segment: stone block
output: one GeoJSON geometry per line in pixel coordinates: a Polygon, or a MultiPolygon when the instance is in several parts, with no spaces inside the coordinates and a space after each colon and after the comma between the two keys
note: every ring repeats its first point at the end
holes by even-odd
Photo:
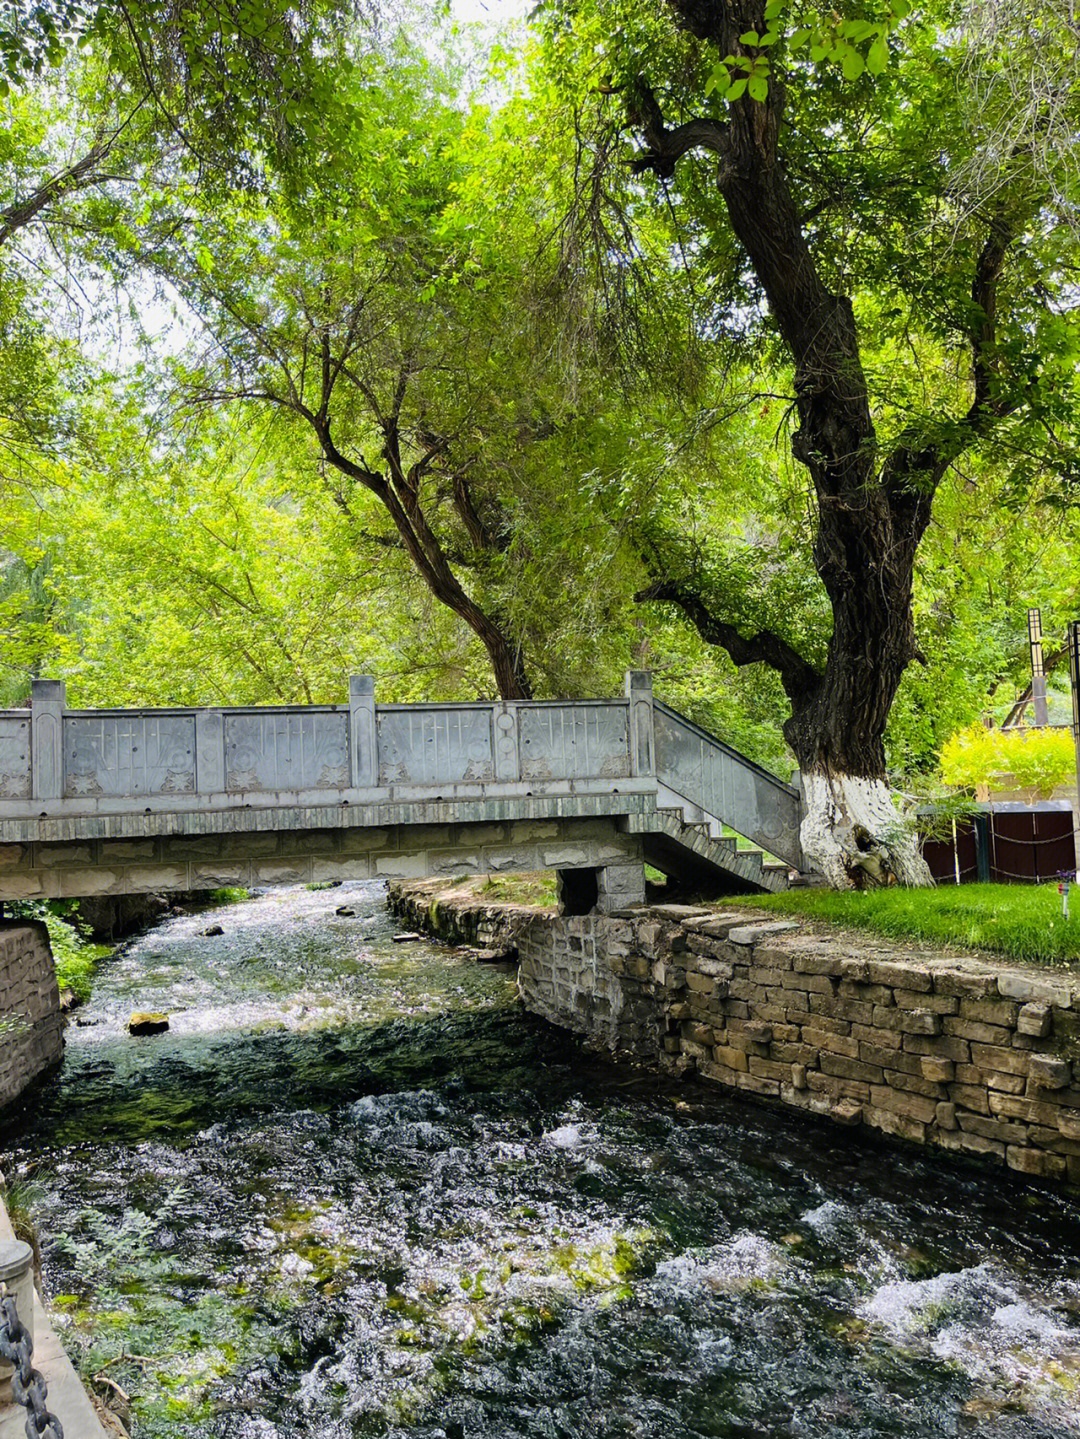
{"type": "Polygon", "coordinates": [[[885,986],[867,983],[855,982],[845,978],[841,980],[838,991],[840,997],[853,999],[862,1002],[889,1007],[894,1003],[893,990],[885,986]]]}
{"type": "Polygon", "coordinates": [[[971,1043],[971,1060],[982,1069],[1022,1075],[1027,1075],[1030,1059],[1028,1054],[1008,1048],[971,1043]]]}
{"type": "Polygon", "coordinates": [[[882,985],[894,990],[898,987],[902,989],[922,991],[928,993],[933,989],[933,979],[928,967],[914,963],[908,963],[874,960],[870,960],[867,965],[866,976],[870,982],[882,985]]]}
{"type": "Polygon", "coordinates": [[[755,959],[758,964],[771,969],[782,971],[791,970],[794,966],[793,956],[789,950],[781,945],[762,943],[757,946],[755,952],[755,959]]]}
{"type": "Polygon", "coordinates": [[[1015,1028],[1019,1005],[1005,998],[995,999],[991,998],[973,999],[961,998],[958,1011],[963,1018],[994,1025],[1008,1029],[1015,1028]]]}
{"type": "MultiPolygon", "coordinates": [[[[86,868],[69,871],[59,871],[60,887],[63,897],[89,897],[102,894],[122,892],[123,870],[114,868],[86,868]]],[[[211,888],[218,887],[219,881],[209,884],[200,884],[192,887],[211,888]]],[[[5,891],[11,895],[11,880],[5,880],[5,891]]],[[[227,879],[219,883],[224,884],[235,882],[227,879]]]]}
{"type": "Polygon", "coordinates": [[[884,1072],[879,1066],[866,1064],[856,1059],[849,1058],[843,1055],[823,1051],[819,1057],[819,1066],[822,1072],[836,1077],[861,1081],[870,1084],[879,1084],[883,1082],[884,1072]]]}
{"type": "Polygon", "coordinates": [[[841,1035],[819,1029],[807,1024],[802,1027],[802,1042],[812,1045],[822,1052],[838,1054],[854,1060],[859,1057],[859,1042],[849,1036],[841,1035]]]}
{"type": "Polygon", "coordinates": [[[979,1071],[983,1076],[987,1089],[1004,1093],[1017,1094],[1023,1093],[1028,1083],[1024,1076],[1012,1074],[1004,1074],[994,1071],[979,1071]]]}
{"type": "Polygon", "coordinates": [[[934,989],[937,993],[952,994],[962,998],[974,999],[989,998],[997,995],[997,986],[996,975],[993,971],[971,970],[959,968],[941,968],[935,966],[932,973],[934,989]]]}
{"type": "Polygon", "coordinates": [[[944,1016],[943,1021],[943,1030],[946,1034],[958,1036],[967,1040],[987,1044],[1003,1046],[1011,1044],[1012,1031],[1007,1028],[956,1016],[944,1016]]]}
{"type": "Polygon", "coordinates": [[[190,888],[187,865],[134,865],[124,871],[125,893],[152,893],[159,890],[172,891],[190,888]]]}
{"type": "Polygon", "coordinates": [[[871,1025],[862,1025],[853,1022],[850,1033],[862,1043],[870,1044],[880,1048],[901,1051],[903,1044],[903,1035],[896,1031],[878,1029],[871,1025]]]}
{"type": "Polygon", "coordinates": [[[1023,1004],[1034,1003],[1069,1008],[1071,1003],[1071,986],[1067,981],[1055,979],[1048,976],[1009,971],[998,975],[998,989],[1002,995],[1018,1000],[1023,1004]]]}
{"type": "Polygon", "coordinates": [[[903,1047],[906,1052],[919,1055],[938,1055],[951,1058],[958,1063],[968,1062],[970,1058],[970,1048],[968,1042],[960,1038],[943,1034],[939,1036],[928,1036],[906,1033],[903,1040],[903,1047]]]}
{"type": "Polygon", "coordinates": [[[914,1075],[900,1071],[885,1069],[884,1074],[885,1081],[891,1088],[940,1100],[947,1097],[947,1092],[941,1083],[924,1079],[921,1075],[914,1075]]]}
{"type": "Polygon", "coordinates": [[[1052,1103],[1025,1097],[1000,1094],[991,1092],[989,1096],[990,1113],[1000,1116],[1017,1119],[1051,1128],[1057,1127],[1059,1107],[1052,1103]]]}
{"type": "Polygon", "coordinates": [[[712,1051],[712,1058],[716,1065],[733,1071],[744,1071],[748,1069],[749,1061],[747,1053],[734,1047],[723,1045],[715,1045],[712,1051]]]}
{"type": "Polygon", "coordinates": [[[904,989],[899,987],[893,990],[895,1005],[901,1009],[930,1011],[945,1015],[952,1015],[956,1013],[960,1002],[956,996],[938,993],[926,993],[922,991],[904,989]]]}
{"type": "Polygon", "coordinates": [[[1050,1035],[1053,1021],[1051,1008],[1047,1004],[1037,1003],[1026,1003],[1019,1009],[1016,1027],[1019,1034],[1040,1038],[1050,1035]]]}
{"type": "Polygon", "coordinates": [[[763,1078],[773,1079],[779,1082],[787,1083],[790,1077],[790,1066],[765,1057],[751,1054],[748,1061],[749,1072],[763,1078]]]}
{"type": "Polygon", "coordinates": [[[929,1097],[915,1094],[882,1085],[871,1087],[871,1102],[876,1108],[902,1115],[923,1124],[932,1122],[935,1118],[936,1102],[929,1097]]]}
{"type": "Polygon", "coordinates": [[[950,1102],[940,1102],[936,1105],[935,1114],[935,1122],[939,1128],[950,1130],[958,1129],[958,1123],[956,1105],[950,1102]]]}
{"type": "Polygon", "coordinates": [[[794,1063],[791,1067],[791,1082],[792,1086],[795,1090],[802,1091],[807,1088],[807,1069],[805,1064],[799,1063],[794,1063]]]}
{"type": "Polygon", "coordinates": [[[865,1108],[862,1116],[865,1123],[895,1137],[918,1143],[926,1142],[926,1124],[910,1115],[871,1105],[865,1108]]]}
{"type": "Polygon", "coordinates": [[[968,1132],[962,1132],[960,1136],[960,1148],[967,1152],[987,1156],[994,1156],[1000,1159],[1004,1158],[1004,1146],[1002,1142],[968,1132]]]}
{"type": "Polygon", "coordinates": [[[959,1083],[949,1085],[949,1098],[959,1107],[985,1115],[989,1114],[990,1110],[989,1095],[984,1087],[959,1083]]]}
{"type": "Polygon", "coordinates": [[[1029,1079],[1034,1087],[1045,1090],[1059,1090],[1069,1087],[1072,1077],[1071,1066],[1067,1060],[1055,1056],[1039,1054],[1031,1054],[1029,1064],[1029,1079]]]}
{"type": "Polygon", "coordinates": [[[1019,1173],[1044,1178],[1063,1179],[1067,1171],[1064,1157],[1018,1145],[1011,1145],[1006,1148],[1005,1158],[1008,1166],[1019,1173]]]}
{"type": "Polygon", "coordinates": [[[737,1087],[744,1090],[763,1096],[779,1098],[780,1085],[778,1080],[763,1077],[749,1073],[739,1072],[736,1077],[737,1087]]]}
{"type": "Polygon", "coordinates": [[[927,1080],[939,1083],[951,1082],[955,1077],[955,1062],[945,1057],[925,1056],[919,1060],[922,1077],[927,1080]]]}
{"type": "Polygon", "coordinates": [[[1057,1111],[1057,1128],[1063,1139],[1080,1141],[1080,1110],[1062,1108],[1057,1111]]]}
{"type": "Polygon", "coordinates": [[[798,930],[801,926],[796,921],[772,921],[753,924],[737,925],[729,930],[726,937],[730,943],[742,946],[755,945],[760,941],[774,938],[781,933],[798,930]]]}
{"type": "Polygon", "coordinates": [[[771,1025],[759,1020],[751,1020],[746,1027],[746,1032],[753,1041],[760,1044],[769,1044],[773,1038],[773,1029],[771,1025]]]}
{"type": "MultiPolygon", "coordinates": [[[[824,953],[798,953],[794,955],[792,963],[788,967],[800,972],[825,975],[841,975],[841,959],[839,954],[834,951],[824,953]]],[[[757,957],[760,959],[763,946],[757,951],[757,957]]]]}
{"type": "Polygon", "coordinates": [[[958,1116],[960,1127],[966,1133],[973,1133],[988,1139],[1000,1141],[1004,1143],[1023,1144],[1027,1139],[1027,1127],[1017,1122],[999,1118],[993,1118],[962,1111],[958,1116]]]}

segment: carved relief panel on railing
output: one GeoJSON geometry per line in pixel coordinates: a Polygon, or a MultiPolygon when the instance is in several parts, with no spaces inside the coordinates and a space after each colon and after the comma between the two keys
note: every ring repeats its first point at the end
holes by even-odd
{"type": "Polygon", "coordinates": [[[484,782],[494,778],[492,730],[492,707],[380,709],[377,713],[379,784],[443,784],[484,782]]]}
{"type": "Polygon", "coordinates": [[[0,798],[16,799],[29,797],[31,793],[30,730],[30,715],[28,711],[15,715],[0,716],[0,798]]]}
{"type": "Polygon", "coordinates": [[[195,726],[192,714],[121,712],[91,716],[65,715],[63,722],[64,797],[133,796],[192,793],[195,789],[195,726]]]}
{"type": "Polygon", "coordinates": [[[283,791],[344,788],[350,784],[347,712],[341,710],[297,712],[267,710],[224,714],[225,782],[226,791],[283,791]]]}
{"type": "Polygon", "coordinates": [[[522,778],[535,780],[587,778],[624,778],[630,775],[628,720],[627,706],[620,704],[576,705],[568,703],[520,707],[519,714],[522,778]]]}

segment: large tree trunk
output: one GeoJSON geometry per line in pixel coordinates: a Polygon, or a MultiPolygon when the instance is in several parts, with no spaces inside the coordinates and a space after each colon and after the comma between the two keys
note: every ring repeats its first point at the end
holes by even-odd
{"type": "Polygon", "coordinates": [[[822,506],[814,558],[831,600],[834,625],[823,674],[793,698],[792,713],[783,730],[800,764],[806,809],[801,838],[806,861],[835,887],[881,883],[891,875],[904,885],[928,885],[932,878],[912,833],[893,804],[886,776],[884,737],[888,717],[905,668],[918,655],[910,606],[916,550],[930,515],[929,501],[908,507],[889,505],[878,487],[867,484],[857,520],[846,506],[822,506]]]}
{"type": "MultiPolygon", "coordinates": [[[[851,302],[828,290],[811,252],[778,148],[785,89],[774,70],[765,102],[745,95],[728,107],[727,122],[695,121],[669,129],[644,78],[630,101],[630,116],[649,146],[635,167],[671,175],[679,156],[702,146],[720,155],[716,179],[732,226],[760,282],[794,364],[798,427],[792,451],[809,472],[818,511],[814,561],[832,605],[834,625],[824,673],[817,673],[772,634],[746,642],[729,626],[713,623],[717,638],[740,664],[763,660],[778,669],[793,707],[784,731],[804,774],[808,809],[802,841],[809,861],[838,887],[892,875],[906,884],[929,884],[931,875],[889,798],[883,739],[888,715],[906,665],[917,655],[911,611],[912,578],[917,547],[929,520],[933,493],[944,467],[939,456],[902,452],[884,464],[879,454],[851,302]]],[[[702,40],[716,42],[720,55],[746,53],[740,34],[764,31],[764,0],[668,0],[682,24],[702,40]]]]}

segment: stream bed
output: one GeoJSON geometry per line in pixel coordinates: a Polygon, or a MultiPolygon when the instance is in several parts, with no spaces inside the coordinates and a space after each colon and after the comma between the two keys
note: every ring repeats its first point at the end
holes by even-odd
{"type": "Polygon", "coordinates": [[[104,1373],[130,1395],[137,1439],[699,1439],[706,1436],[1042,1439],[1080,1435],[1080,1208],[1000,1176],[980,1176],[709,1092],[616,1069],[519,1007],[512,973],[428,942],[396,944],[382,886],[358,883],[327,890],[284,887],[220,909],[169,920],[123,948],[100,968],[93,998],[70,1028],[65,1062],[30,1123],[0,1135],[0,1167],[34,1185],[51,1307],[62,1337],[84,1374],[104,1373]],[[168,1010],[169,1033],[133,1039],[125,1028],[132,1010],[168,1010]]]}

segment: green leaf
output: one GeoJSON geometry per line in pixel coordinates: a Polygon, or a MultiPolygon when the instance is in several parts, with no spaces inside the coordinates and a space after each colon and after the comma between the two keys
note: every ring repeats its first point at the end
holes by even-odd
{"type": "Polygon", "coordinates": [[[843,56],[842,65],[842,72],[846,80],[851,81],[857,80],[863,73],[866,66],[862,53],[850,47],[843,56]]]}
{"type": "Polygon", "coordinates": [[[728,93],[727,98],[730,102],[734,102],[741,98],[747,89],[748,83],[747,79],[741,78],[733,83],[728,93]]]}
{"type": "Polygon", "coordinates": [[[759,37],[756,31],[750,30],[740,35],[739,39],[740,43],[753,46],[759,45],[759,37]]]}
{"type": "Polygon", "coordinates": [[[889,57],[887,41],[882,37],[875,41],[868,51],[866,59],[866,68],[870,74],[875,75],[882,73],[887,66],[889,57]]]}
{"type": "Polygon", "coordinates": [[[752,99],[759,102],[763,102],[767,99],[768,91],[768,81],[765,76],[755,73],[750,78],[748,82],[748,91],[752,99]]]}
{"type": "Polygon", "coordinates": [[[800,48],[805,45],[810,38],[812,33],[810,29],[802,26],[794,31],[789,38],[789,44],[791,48],[800,48]]]}

